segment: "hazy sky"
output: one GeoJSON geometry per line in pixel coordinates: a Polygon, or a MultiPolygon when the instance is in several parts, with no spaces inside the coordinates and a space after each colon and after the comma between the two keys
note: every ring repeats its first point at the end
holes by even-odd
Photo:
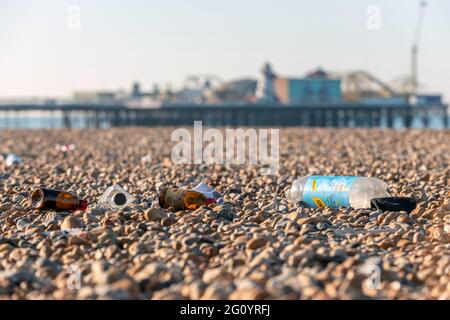
{"type": "MultiPolygon", "coordinates": [[[[92,0],[50,1],[0,0],[0,97],[35,96],[69,96],[73,90],[96,89],[128,89],[134,80],[138,80],[147,91],[157,82],[163,87],[170,82],[173,87],[181,86],[185,77],[191,74],[208,73],[217,75],[226,80],[247,76],[258,77],[263,61],[270,61],[276,72],[282,75],[301,75],[318,66],[334,71],[365,69],[387,82],[410,72],[410,52],[418,11],[418,0],[341,0],[290,0],[198,0],[96,1],[92,0]],[[381,11],[381,29],[369,29],[366,24],[370,15],[366,11],[370,5],[377,5],[381,11]],[[79,29],[72,30],[67,26],[74,26],[67,10],[70,5],[76,5],[81,11],[79,29]]],[[[419,51],[419,79],[427,92],[443,92],[448,102],[450,96],[450,0],[428,0],[419,51]]]]}

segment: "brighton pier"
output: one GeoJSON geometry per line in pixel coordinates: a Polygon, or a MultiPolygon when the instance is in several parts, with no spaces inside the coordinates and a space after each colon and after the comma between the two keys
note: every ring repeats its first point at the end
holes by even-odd
{"type": "Polygon", "coordinates": [[[178,104],[166,105],[156,108],[133,108],[117,105],[94,105],[66,104],[56,105],[26,104],[20,105],[12,104],[10,105],[0,105],[0,115],[6,119],[26,116],[33,112],[37,112],[51,116],[58,114],[62,117],[63,128],[72,128],[75,118],[82,119],[83,123],[82,127],[91,128],[129,126],[169,126],[192,125],[194,121],[202,121],[205,126],[229,126],[233,127],[242,126],[265,126],[284,127],[293,126],[316,127],[381,127],[394,128],[394,121],[401,121],[401,127],[410,128],[413,120],[419,118],[423,128],[428,128],[432,119],[440,119],[443,128],[449,128],[448,111],[448,105],[443,104],[437,105],[416,106],[408,104],[402,105],[375,105],[371,106],[356,104],[305,105],[261,104],[242,104],[237,105],[215,104],[178,104]]]}

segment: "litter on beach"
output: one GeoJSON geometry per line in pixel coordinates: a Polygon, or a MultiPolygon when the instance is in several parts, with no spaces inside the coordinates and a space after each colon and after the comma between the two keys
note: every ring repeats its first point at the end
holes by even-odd
{"type": "Polygon", "coordinates": [[[55,150],[66,153],[67,152],[74,151],[76,149],[75,144],[71,143],[73,144],[58,144],[55,146],[55,150]]]}
{"type": "Polygon", "coordinates": [[[145,164],[147,163],[151,163],[152,161],[152,157],[149,153],[149,155],[142,156],[140,159],[141,162],[145,164]]]}
{"type": "Polygon", "coordinates": [[[319,208],[328,207],[332,208],[347,207],[352,207],[356,209],[365,208],[375,208],[382,211],[404,211],[411,212],[416,206],[416,201],[409,197],[395,197],[390,195],[388,184],[381,180],[371,177],[347,176],[304,176],[295,180],[292,186],[287,193],[287,197],[291,203],[299,203],[303,206],[314,208],[319,208]]]}
{"type": "Polygon", "coordinates": [[[224,201],[222,194],[214,190],[214,189],[202,182],[192,189],[191,190],[199,192],[203,194],[209,199],[214,199],[218,204],[222,204],[224,201]]]}
{"type": "Polygon", "coordinates": [[[117,184],[115,184],[107,189],[100,198],[98,203],[101,206],[116,210],[123,209],[129,205],[134,199],[134,197],[117,184]]]}
{"type": "Polygon", "coordinates": [[[87,209],[88,203],[87,201],[80,198],[75,194],[70,192],[65,191],[46,188],[36,188],[31,194],[31,203],[33,208],[41,210],[69,211],[74,211],[79,210],[83,211],[87,209]]]}
{"type": "Polygon", "coordinates": [[[201,183],[192,189],[172,188],[164,188],[160,191],[159,196],[159,205],[163,208],[171,208],[176,211],[179,210],[195,210],[202,206],[214,203],[221,204],[223,203],[222,195],[204,183],[201,183]]]}
{"type": "Polygon", "coordinates": [[[21,165],[23,162],[22,158],[15,154],[12,153],[4,155],[1,157],[3,158],[6,165],[6,166],[21,165]]]}

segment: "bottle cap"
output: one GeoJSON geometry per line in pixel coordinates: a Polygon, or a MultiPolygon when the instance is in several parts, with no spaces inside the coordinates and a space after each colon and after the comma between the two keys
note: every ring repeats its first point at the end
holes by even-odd
{"type": "Polygon", "coordinates": [[[205,203],[205,205],[207,205],[211,204],[216,203],[216,199],[212,198],[206,198],[205,203]]]}
{"type": "Polygon", "coordinates": [[[78,210],[85,211],[87,209],[88,205],[88,201],[86,200],[79,200],[79,203],[78,210]]]}
{"type": "Polygon", "coordinates": [[[383,211],[405,211],[409,213],[416,208],[417,202],[413,198],[409,197],[384,197],[382,198],[375,198],[371,200],[371,207],[383,211]]]}

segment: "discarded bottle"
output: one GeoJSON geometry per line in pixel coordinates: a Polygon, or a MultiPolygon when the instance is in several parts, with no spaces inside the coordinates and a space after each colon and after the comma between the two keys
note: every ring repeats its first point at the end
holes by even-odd
{"type": "Polygon", "coordinates": [[[200,192],[192,190],[176,188],[163,188],[159,195],[159,203],[160,207],[165,208],[171,208],[171,207],[175,210],[194,210],[204,205],[207,205],[215,202],[215,200],[207,197],[200,192]]]}
{"type": "Polygon", "coordinates": [[[49,209],[57,211],[74,211],[79,210],[83,211],[87,209],[88,203],[86,200],[82,200],[76,195],[70,192],[64,191],[45,188],[37,188],[32,192],[31,197],[31,202],[32,206],[36,209],[49,209]]]}
{"type": "Polygon", "coordinates": [[[135,198],[117,184],[108,188],[100,198],[99,200],[99,204],[108,208],[118,210],[122,209],[129,205],[133,200],[135,198]]]}
{"type": "Polygon", "coordinates": [[[303,176],[294,181],[293,185],[287,194],[288,198],[292,203],[296,203],[300,202],[314,208],[328,207],[335,208],[340,207],[367,208],[371,208],[371,200],[375,198],[390,197],[388,190],[388,185],[384,182],[376,178],[367,177],[345,176],[303,176]]]}

